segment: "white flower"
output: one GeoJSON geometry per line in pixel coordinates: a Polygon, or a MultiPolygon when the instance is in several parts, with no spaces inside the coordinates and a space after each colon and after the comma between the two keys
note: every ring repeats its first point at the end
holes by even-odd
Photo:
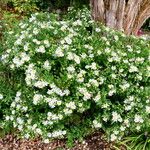
{"type": "Polygon", "coordinates": [[[23,124],[24,121],[22,120],[24,119],[18,118],[17,119],[17,123],[19,124],[23,124]]]}
{"type": "Polygon", "coordinates": [[[23,106],[22,109],[22,110],[26,112],[28,108],[27,106],[23,106]]]}
{"type": "Polygon", "coordinates": [[[81,88],[81,87],[78,89],[81,94],[83,94],[88,90],[85,88],[81,88]]]}
{"type": "Polygon", "coordinates": [[[62,136],[66,134],[66,131],[58,130],[59,131],[55,131],[50,135],[53,135],[51,136],[55,138],[61,136],[62,136]]]}
{"type": "Polygon", "coordinates": [[[130,65],[129,72],[133,73],[131,72],[138,72],[138,68],[137,67],[132,65],[131,67],[130,65]]]}
{"type": "Polygon", "coordinates": [[[50,142],[49,139],[44,139],[44,143],[47,144],[50,142]]]}
{"type": "Polygon", "coordinates": [[[66,30],[68,26],[67,25],[63,25],[60,29],[63,31],[65,31],[66,30]]]}
{"type": "Polygon", "coordinates": [[[122,86],[121,84],[120,86],[123,91],[130,87],[130,84],[126,82],[124,82],[122,86]]]}
{"type": "Polygon", "coordinates": [[[40,47],[36,49],[37,52],[44,53],[46,52],[45,48],[42,44],[40,47]]]}
{"type": "Polygon", "coordinates": [[[137,132],[138,131],[142,128],[138,125],[137,127],[136,127],[137,132]]]}
{"type": "Polygon", "coordinates": [[[77,75],[77,82],[81,83],[84,82],[84,77],[78,77],[77,75]]]}
{"type": "Polygon", "coordinates": [[[46,46],[47,47],[51,46],[50,45],[49,41],[47,40],[45,40],[43,41],[46,46]]]}
{"type": "Polygon", "coordinates": [[[27,139],[29,139],[30,136],[29,133],[28,133],[23,136],[27,139]]]}
{"type": "Polygon", "coordinates": [[[72,42],[71,38],[67,37],[65,39],[66,43],[70,45],[72,42]]]}
{"type": "Polygon", "coordinates": [[[68,59],[69,60],[73,60],[74,58],[74,53],[70,52],[68,52],[67,60],[68,59]]]}
{"type": "Polygon", "coordinates": [[[33,29],[33,34],[37,35],[39,32],[40,31],[36,28],[33,29]]]}
{"type": "Polygon", "coordinates": [[[15,45],[21,45],[22,43],[22,39],[20,38],[19,40],[18,38],[14,44],[15,45]]]}
{"type": "Polygon", "coordinates": [[[125,110],[128,111],[132,109],[132,107],[133,106],[129,105],[125,107],[125,110]]]}
{"type": "Polygon", "coordinates": [[[140,80],[142,80],[142,76],[141,75],[137,75],[137,79],[140,80]]]}
{"type": "Polygon", "coordinates": [[[23,52],[19,55],[21,56],[21,60],[25,62],[30,60],[29,54],[28,56],[25,52],[23,52]]]}
{"type": "Polygon", "coordinates": [[[112,112],[112,120],[115,122],[119,122],[117,121],[122,122],[122,118],[121,118],[120,114],[119,114],[116,112],[112,112]]]}
{"type": "Polygon", "coordinates": [[[106,103],[102,105],[102,108],[108,108],[110,106],[108,105],[110,104],[106,103]]]}
{"type": "Polygon", "coordinates": [[[114,38],[117,42],[119,38],[117,35],[116,36],[115,34],[114,38]]]}
{"type": "Polygon", "coordinates": [[[68,68],[67,66],[67,71],[71,73],[74,73],[75,71],[75,70],[74,66],[69,66],[68,68]]]}
{"type": "Polygon", "coordinates": [[[85,100],[85,101],[91,98],[92,96],[90,93],[86,92],[84,94],[83,100],[85,100]]]}
{"type": "Polygon", "coordinates": [[[97,52],[98,55],[101,55],[102,53],[101,49],[100,51],[99,49],[97,52]]]}
{"type": "Polygon", "coordinates": [[[70,109],[67,108],[63,110],[66,116],[67,115],[71,114],[73,111],[70,109]]]}
{"type": "Polygon", "coordinates": [[[29,139],[30,135],[28,133],[23,136],[27,139],[29,139]]]}
{"type": "Polygon", "coordinates": [[[126,128],[123,126],[121,126],[120,129],[121,131],[125,131],[126,128]]]}
{"type": "Polygon", "coordinates": [[[0,100],[3,99],[3,95],[1,93],[0,96],[0,100]]]}
{"type": "Polygon", "coordinates": [[[71,74],[67,74],[67,76],[69,79],[73,78],[73,75],[71,74]]]}
{"type": "Polygon", "coordinates": [[[93,121],[93,126],[96,128],[101,128],[102,126],[103,125],[96,120],[93,121]]]}
{"type": "Polygon", "coordinates": [[[96,95],[94,99],[95,102],[98,102],[101,98],[101,97],[100,93],[96,95]]]}
{"type": "Polygon", "coordinates": [[[2,55],[1,56],[1,60],[6,61],[6,59],[10,56],[8,54],[4,54],[2,55]]]}
{"type": "Polygon", "coordinates": [[[36,39],[31,40],[38,45],[40,45],[41,42],[36,39]]]}
{"type": "Polygon", "coordinates": [[[116,140],[117,138],[118,137],[114,134],[111,134],[110,139],[112,142],[116,140]]]}
{"type": "Polygon", "coordinates": [[[37,126],[37,124],[35,124],[32,126],[32,130],[35,130],[37,126]]]}
{"type": "Polygon", "coordinates": [[[65,95],[67,95],[67,97],[70,93],[71,92],[67,89],[65,90],[64,91],[65,95]]]}
{"type": "Polygon", "coordinates": [[[110,48],[106,48],[105,51],[106,53],[110,53],[111,51],[111,49],[110,48]]]}
{"type": "Polygon", "coordinates": [[[34,86],[39,88],[43,88],[47,86],[49,84],[47,82],[43,81],[38,81],[34,83],[34,86]]]}
{"type": "Polygon", "coordinates": [[[117,92],[115,91],[117,90],[113,89],[109,91],[108,95],[111,96],[115,93],[117,92]]]}
{"type": "Polygon", "coordinates": [[[108,120],[108,118],[107,117],[103,117],[103,121],[107,122],[108,120]]]}
{"type": "Polygon", "coordinates": [[[66,107],[72,109],[76,109],[76,107],[75,102],[68,102],[70,103],[66,103],[66,107]]]}
{"type": "Polygon", "coordinates": [[[43,99],[43,96],[39,94],[35,94],[33,98],[33,104],[37,105],[40,100],[43,99]]]}
{"type": "Polygon", "coordinates": [[[94,79],[90,79],[89,82],[91,85],[98,87],[99,85],[98,81],[94,79]]]}
{"type": "Polygon", "coordinates": [[[150,106],[146,106],[146,111],[149,115],[150,111],[150,106]]]}
{"type": "Polygon", "coordinates": [[[44,63],[43,68],[47,70],[50,70],[51,68],[50,64],[48,60],[47,59],[44,63]]]}
{"type": "Polygon", "coordinates": [[[126,119],[125,118],[124,123],[128,128],[130,123],[129,121],[130,120],[126,119]]]}
{"type": "Polygon", "coordinates": [[[73,26],[77,26],[77,25],[81,26],[82,25],[82,21],[80,20],[75,20],[77,21],[73,22],[73,26]]]}
{"type": "Polygon", "coordinates": [[[22,64],[21,60],[17,57],[14,57],[12,61],[13,61],[13,62],[18,68],[21,64],[22,66],[22,64]]]}
{"type": "Polygon", "coordinates": [[[96,64],[97,63],[93,62],[90,67],[92,68],[90,69],[96,70],[97,69],[96,64]]]}
{"type": "Polygon", "coordinates": [[[80,64],[80,57],[76,55],[74,55],[74,61],[78,64],[80,64]]]}
{"type": "Polygon", "coordinates": [[[42,130],[39,128],[37,128],[36,131],[36,133],[41,135],[42,134],[42,130]]]}
{"type": "Polygon", "coordinates": [[[141,116],[136,114],[134,118],[134,122],[137,123],[143,123],[144,121],[142,117],[141,116]]]}
{"type": "Polygon", "coordinates": [[[59,47],[58,47],[55,52],[55,55],[58,57],[63,57],[64,55],[63,50],[59,47]]]}
{"type": "Polygon", "coordinates": [[[101,30],[100,28],[96,28],[95,31],[99,33],[101,30]]]}
{"type": "Polygon", "coordinates": [[[22,125],[18,125],[18,128],[21,132],[23,130],[23,126],[22,125]]]}
{"type": "Polygon", "coordinates": [[[50,138],[53,136],[51,135],[53,134],[49,133],[46,135],[50,138]]]}
{"type": "Polygon", "coordinates": [[[27,51],[28,51],[29,48],[27,44],[25,45],[24,46],[24,50],[27,51]]]}
{"type": "Polygon", "coordinates": [[[33,17],[29,18],[29,22],[32,22],[37,19],[36,18],[35,16],[31,16],[33,17]]]}
{"type": "Polygon", "coordinates": [[[7,116],[5,117],[6,121],[10,120],[10,118],[11,117],[7,116]]]}
{"type": "Polygon", "coordinates": [[[87,56],[87,54],[86,53],[82,53],[81,56],[81,58],[85,59],[87,56]]]}

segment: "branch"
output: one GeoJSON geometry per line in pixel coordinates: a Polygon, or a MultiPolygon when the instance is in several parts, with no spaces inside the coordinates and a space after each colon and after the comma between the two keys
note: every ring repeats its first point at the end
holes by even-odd
{"type": "Polygon", "coordinates": [[[126,34],[130,34],[132,32],[132,28],[134,24],[140,8],[140,6],[142,2],[142,0],[129,0],[126,7],[125,12],[125,16],[126,18],[124,20],[124,29],[126,34]]]}
{"type": "Polygon", "coordinates": [[[140,10],[138,14],[134,25],[133,32],[135,35],[140,28],[141,28],[144,23],[150,16],[150,1],[148,0],[144,0],[140,8],[140,10]]]}

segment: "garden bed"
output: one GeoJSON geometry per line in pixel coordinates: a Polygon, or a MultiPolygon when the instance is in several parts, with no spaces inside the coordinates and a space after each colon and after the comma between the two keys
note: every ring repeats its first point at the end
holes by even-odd
{"type": "Polygon", "coordinates": [[[87,137],[83,142],[75,141],[75,143],[73,147],[72,148],[68,148],[65,140],[55,140],[47,144],[42,142],[41,140],[37,138],[38,139],[32,140],[21,140],[19,139],[15,136],[11,135],[7,135],[5,138],[1,139],[0,140],[0,149],[5,150],[41,150],[113,150],[113,145],[109,143],[106,142],[103,138],[103,134],[99,132],[97,132],[92,135],[87,137]]]}

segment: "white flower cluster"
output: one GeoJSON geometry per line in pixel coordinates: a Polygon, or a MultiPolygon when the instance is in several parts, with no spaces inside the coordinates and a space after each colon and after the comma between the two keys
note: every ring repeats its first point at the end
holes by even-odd
{"type": "Polygon", "coordinates": [[[29,61],[30,59],[29,55],[28,55],[24,52],[23,52],[19,54],[20,55],[13,58],[13,62],[16,67],[19,67],[23,65],[24,63],[29,61]]]}
{"type": "Polygon", "coordinates": [[[46,87],[48,84],[47,82],[43,81],[36,81],[34,84],[35,87],[42,88],[46,87]]]}
{"type": "Polygon", "coordinates": [[[31,85],[32,81],[36,80],[37,78],[36,74],[36,70],[34,68],[34,64],[29,64],[29,66],[27,66],[26,73],[25,71],[26,76],[25,80],[27,85],[31,85]]]}
{"type": "Polygon", "coordinates": [[[122,118],[121,118],[120,114],[119,114],[116,112],[112,112],[112,121],[115,122],[122,122],[122,118]]]}
{"type": "Polygon", "coordinates": [[[139,115],[136,114],[134,119],[135,123],[143,123],[144,122],[143,118],[139,115]]]}
{"type": "Polygon", "coordinates": [[[93,121],[93,126],[96,128],[101,128],[102,126],[103,125],[96,120],[93,121]]]}
{"type": "Polygon", "coordinates": [[[35,94],[33,98],[33,104],[36,105],[39,103],[40,103],[40,102],[43,98],[44,97],[40,94],[35,94]]]}
{"type": "Polygon", "coordinates": [[[80,64],[80,60],[81,58],[79,56],[72,52],[68,52],[67,54],[67,58],[68,60],[72,60],[76,62],[78,64],[80,64]]]}
{"type": "Polygon", "coordinates": [[[128,111],[132,109],[132,107],[136,106],[134,100],[135,99],[134,96],[129,96],[128,98],[124,100],[125,107],[125,111],[126,110],[128,111]]]}
{"type": "Polygon", "coordinates": [[[66,95],[67,97],[70,93],[70,91],[68,89],[62,90],[53,83],[54,84],[50,84],[51,90],[48,90],[47,93],[49,95],[51,95],[55,93],[56,94],[62,97],[66,95]]]}
{"type": "MultiPolygon", "coordinates": [[[[108,125],[109,136],[111,141],[117,140],[120,136],[129,131],[141,130],[144,123],[148,120],[150,112],[149,97],[148,93],[149,89],[148,85],[150,74],[149,63],[150,57],[146,42],[140,39],[132,38],[127,43],[128,39],[123,33],[119,33],[103,26],[99,26],[90,19],[85,10],[83,14],[79,13],[76,17],[80,14],[80,18],[60,21],[56,16],[51,17],[46,13],[32,15],[26,23],[20,23],[18,29],[7,33],[6,40],[4,44],[5,50],[1,57],[4,65],[7,65],[18,73],[11,72],[18,78],[15,89],[20,89],[15,98],[11,98],[11,109],[6,111],[5,118],[3,125],[13,124],[13,127],[19,129],[23,137],[28,138],[37,135],[43,137],[45,143],[48,143],[50,138],[63,137],[69,130],[69,122],[74,126],[78,122],[88,127],[90,126],[97,129],[101,128],[107,131],[104,127],[108,125]],[[132,40],[132,45],[128,43],[132,40]],[[91,25],[92,29],[88,29],[91,25]],[[142,50],[139,49],[141,45],[142,50]],[[23,84],[24,79],[25,83],[23,84]]],[[[4,99],[0,103],[5,101],[5,96],[0,94],[0,99],[4,99]]],[[[68,12],[71,14],[74,12],[68,12]]]]}
{"type": "Polygon", "coordinates": [[[59,137],[59,138],[64,136],[65,134],[66,136],[66,131],[65,130],[61,131],[63,130],[57,130],[59,131],[55,131],[51,133],[48,133],[47,136],[48,137],[47,139],[44,139],[44,143],[49,143],[50,142],[49,139],[48,138],[57,138],[59,137]]]}
{"type": "Polygon", "coordinates": [[[83,100],[87,101],[87,100],[91,99],[92,95],[90,92],[88,92],[86,88],[79,88],[79,91],[82,95],[83,93],[83,100]]]}

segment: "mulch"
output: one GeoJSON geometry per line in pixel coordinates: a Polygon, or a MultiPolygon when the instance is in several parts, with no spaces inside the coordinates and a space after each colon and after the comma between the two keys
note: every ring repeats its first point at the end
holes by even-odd
{"type": "Polygon", "coordinates": [[[78,141],[75,141],[74,143],[74,147],[70,148],[67,147],[66,142],[65,140],[55,140],[51,142],[48,144],[43,143],[40,139],[30,140],[17,139],[17,137],[12,135],[8,135],[3,138],[0,139],[0,150],[114,150],[112,144],[113,143],[109,143],[104,140],[103,137],[102,133],[98,133],[98,132],[92,135],[87,137],[82,143],[78,141]]]}

